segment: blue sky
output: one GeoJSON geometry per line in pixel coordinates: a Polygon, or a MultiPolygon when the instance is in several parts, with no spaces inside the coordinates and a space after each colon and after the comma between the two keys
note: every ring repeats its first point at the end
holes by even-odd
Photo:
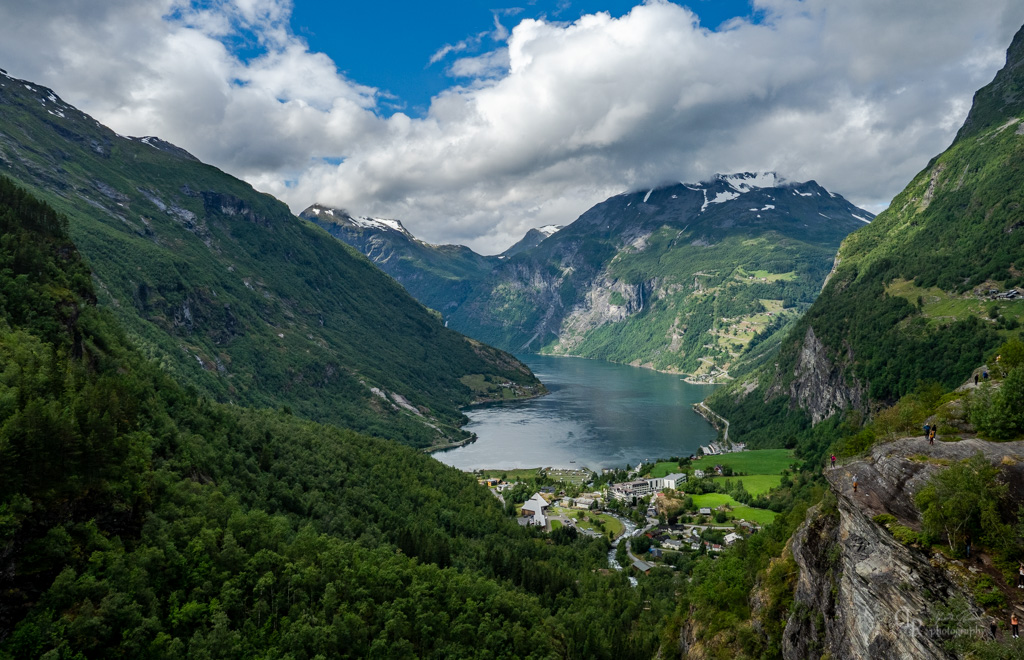
{"type": "Polygon", "coordinates": [[[815,181],[871,212],[879,212],[934,157],[949,145],[970,108],[972,96],[1004,64],[1006,47],[1024,20],[1021,0],[794,0],[613,2],[540,0],[516,10],[480,2],[335,2],[304,0],[43,0],[0,2],[0,69],[49,88],[122,135],[156,135],[282,199],[296,212],[315,202],[367,216],[400,219],[413,234],[432,243],[460,243],[489,254],[501,252],[533,227],[570,223],[588,208],[617,193],[670,183],[707,180],[717,173],[770,170],[791,181],[815,181]]]}
{"type": "MultiPolygon", "coordinates": [[[[504,5],[486,1],[465,1],[438,3],[408,1],[334,2],[327,0],[296,0],[290,24],[293,32],[307,40],[312,50],[326,53],[337,63],[342,73],[359,83],[376,86],[397,97],[382,105],[382,112],[389,114],[398,108],[411,116],[423,116],[433,95],[452,85],[454,79],[446,73],[447,67],[457,57],[477,54],[496,47],[495,39],[483,37],[476,46],[433,63],[430,58],[446,45],[454,45],[495,30],[495,18],[508,30],[526,17],[570,23],[586,13],[607,12],[617,18],[629,12],[636,3],[628,0],[596,1],[544,0],[504,5]]],[[[702,27],[714,29],[727,20],[739,16],[753,16],[753,10],[747,0],[695,0],[684,4],[698,14],[702,27]]]]}

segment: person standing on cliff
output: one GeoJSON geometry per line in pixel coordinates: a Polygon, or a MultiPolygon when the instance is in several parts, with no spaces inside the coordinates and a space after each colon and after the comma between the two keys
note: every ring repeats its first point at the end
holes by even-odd
{"type": "Polygon", "coordinates": [[[1017,616],[1015,612],[1013,612],[1010,619],[1012,630],[1012,635],[1014,639],[1019,638],[1018,627],[1019,622],[1017,616]]]}
{"type": "Polygon", "coordinates": [[[1024,588],[1024,562],[1020,562],[1019,567],[1018,583],[1017,588],[1024,588]]]}
{"type": "Polygon", "coordinates": [[[831,466],[833,470],[835,468],[836,458],[836,457],[833,453],[831,456],[831,466]]]}
{"type": "Polygon", "coordinates": [[[925,438],[929,438],[929,433],[931,428],[930,424],[926,423],[923,428],[924,428],[924,434],[925,438]]]}
{"type": "Polygon", "coordinates": [[[858,484],[857,478],[855,475],[853,478],[853,492],[855,493],[857,492],[858,484]]]}
{"type": "Polygon", "coordinates": [[[929,433],[929,443],[930,445],[934,445],[935,435],[936,437],[936,428],[932,427],[929,433]]]}

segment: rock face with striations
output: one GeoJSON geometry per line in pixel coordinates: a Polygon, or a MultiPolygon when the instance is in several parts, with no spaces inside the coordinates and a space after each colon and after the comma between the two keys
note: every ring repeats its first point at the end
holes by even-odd
{"type": "Polygon", "coordinates": [[[796,363],[794,380],[790,385],[790,398],[810,415],[814,425],[835,413],[851,408],[860,410],[867,401],[859,382],[848,383],[843,365],[830,360],[826,347],[815,335],[813,327],[808,327],[796,363]]]}
{"type": "Polygon", "coordinates": [[[979,452],[999,467],[1013,499],[1024,497],[1024,442],[991,443],[975,439],[929,446],[923,438],[907,438],[876,446],[869,457],[825,472],[836,504],[825,503],[810,511],[807,520],[793,537],[792,552],[801,572],[795,595],[796,604],[787,625],[784,640],[784,657],[790,660],[819,656],[827,650],[832,659],[879,658],[953,658],[942,646],[951,630],[986,629],[980,609],[971,604],[968,576],[975,570],[997,570],[990,566],[968,567],[937,552],[931,554],[903,545],[872,518],[882,513],[895,516],[900,525],[919,530],[920,515],[912,499],[932,476],[950,462],[967,459],[979,452]],[[970,604],[951,619],[954,601],[970,604]],[[853,493],[853,477],[857,477],[858,491],[853,493]]]}

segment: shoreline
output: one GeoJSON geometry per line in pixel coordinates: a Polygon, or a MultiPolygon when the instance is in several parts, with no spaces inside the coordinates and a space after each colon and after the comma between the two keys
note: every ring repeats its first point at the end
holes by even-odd
{"type": "Polygon", "coordinates": [[[683,376],[682,380],[687,383],[693,385],[722,385],[734,379],[725,372],[722,377],[722,380],[717,380],[712,382],[693,380],[692,375],[681,371],[673,370],[665,370],[659,369],[643,364],[626,363],[566,353],[529,353],[526,355],[535,355],[543,357],[564,358],[569,358],[598,361],[623,366],[627,366],[670,375],[683,376]]]}
{"type": "Polygon", "coordinates": [[[431,454],[447,450],[458,448],[475,442],[479,437],[474,433],[472,437],[462,440],[435,446],[427,447],[420,450],[424,453],[431,454]]]}

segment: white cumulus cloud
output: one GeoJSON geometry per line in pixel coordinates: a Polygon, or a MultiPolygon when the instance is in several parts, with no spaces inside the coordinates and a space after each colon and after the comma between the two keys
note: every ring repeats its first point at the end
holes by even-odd
{"type": "Polygon", "coordinates": [[[317,200],[360,214],[400,218],[414,234],[434,242],[460,242],[486,252],[501,251],[533,226],[568,223],[593,204],[623,190],[706,178],[717,172],[775,169],[791,180],[813,179],[876,212],[933,156],[948,145],[967,112],[973,92],[992,78],[1024,14],[1024,5],[1014,0],[842,0],[754,0],[761,21],[734,20],[716,31],[707,30],[686,7],[652,0],[617,18],[598,13],[567,24],[524,18],[508,33],[495,13],[495,29],[436,51],[437,62],[454,53],[486,47],[490,50],[452,61],[447,70],[454,84],[434,98],[424,118],[385,113],[386,101],[370,81],[351,81],[337,71],[346,65],[314,52],[286,28],[292,5],[281,0],[220,0],[197,9],[183,0],[46,1],[0,4],[0,65],[15,75],[43,83],[122,134],[156,134],[280,197],[296,211],[317,200]],[[242,61],[224,45],[232,40],[251,42],[261,55],[242,61]]]}

